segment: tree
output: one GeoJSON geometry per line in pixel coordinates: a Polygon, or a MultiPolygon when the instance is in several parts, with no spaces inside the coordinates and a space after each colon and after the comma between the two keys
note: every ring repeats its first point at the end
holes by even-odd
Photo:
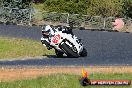
{"type": "Polygon", "coordinates": [[[83,14],[95,16],[101,16],[103,17],[114,16],[118,14],[118,15],[123,16],[125,15],[126,16],[132,17],[132,0],[45,0],[44,5],[44,9],[45,11],[56,12],[64,13],[67,12],[65,13],[76,14],[83,14]]]}
{"type": "Polygon", "coordinates": [[[132,18],[132,0],[124,0],[123,5],[123,12],[124,16],[132,18]]]}
{"type": "Polygon", "coordinates": [[[60,12],[65,12],[73,14],[85,14],[87,9],[87,5],[83,2],[86,0],[82,1],[84,0],[46,0],[44,4],[44,10],[48,11],[46,10],[53,12],[51,11],[60,12]]]}
{"type": "Polygon", "coordinates": [[[86,11],[92,15],[99,15],[104,17],[111,16],[115,16],[117,14],[123,14],[121,13],[122,9],[122,4],[123,0],[90,0],[90,4],[88,9],[87,10],[89,11],[86,11]]]}

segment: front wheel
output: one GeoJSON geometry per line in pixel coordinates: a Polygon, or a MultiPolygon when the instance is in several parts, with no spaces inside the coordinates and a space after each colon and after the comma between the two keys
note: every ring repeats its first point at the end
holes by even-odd
{"type": "Polygon", "coordinates": [[[61,46],[62,50],[68,55],[66,56],[73,57],[77,57],[75,58],[79,57],[78,53],[74,51],[76,50],[74,50],[68,45],[64,42],[61,46]]]}
{"type": "Polygon", "coordinates": [[[60,58],[64,56],[63,55],[64,53],[59,51],[55,49],[56,56],[60,58]]]}

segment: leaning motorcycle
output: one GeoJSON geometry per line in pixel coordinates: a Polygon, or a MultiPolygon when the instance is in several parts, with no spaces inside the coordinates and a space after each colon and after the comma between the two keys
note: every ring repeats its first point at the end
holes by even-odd
{"type": "MultiPolygon", "coordinates": [[[[50,45],[51,47],[55,49],[56,56],[59,57],[63,57],[63,54],[65,54],[69,57],[83,57],[87,56],[87,50],[86,50],[81,42],[82,41],[75,36],[76,35],[65,33],[67,32],[61,31],[60,31],[56,28],[54,32],[54,35],[50,35],[53,37],[50,37],[50,42],[51,40],[50,45]]],[[[41,40],[42,41],[46,39],[42,37],[41,40]]]]}

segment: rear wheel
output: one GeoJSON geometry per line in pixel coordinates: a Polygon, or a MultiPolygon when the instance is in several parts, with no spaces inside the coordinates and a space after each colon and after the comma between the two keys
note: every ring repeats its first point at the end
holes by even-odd
{"type": "Polygon", "coordinates": [[[73,48],[68,45],[64,42],[61,46],[63,51],[68,55],[66,56],[73,57],[79,57],[78,53],[74,51],[76,50],[74,49],[73,51],[73,48]]]}
{"type": "Polygon", "coordinates": [[[87,51],[84,47],[83,50],[80,54],[81,57],[86,57],[87,55],[87,51]]]}

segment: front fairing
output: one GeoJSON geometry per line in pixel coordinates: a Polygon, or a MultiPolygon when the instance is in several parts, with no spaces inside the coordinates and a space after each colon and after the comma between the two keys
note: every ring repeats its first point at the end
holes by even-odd
{"type": "Polygon", "coordinates": [[[74,34],[72,37],[72,35],[68,35],[67,38],[70,42],[74,44],[78,52],[79,55],[80,51],[81,53],[83,49],[83,45],[74,34]]]}
{"type": "MultiPolygon", "coordinates": [[[[82,44],[75,35],[67,34],[68,33],[63,33],[60,31],[59,31],[55,33],[54,37],[51,38],[51,45],[55,47],[57,49],[63,51],[59,48],[59,44],[64,40],[62,39],[66,39],[70,41],[74,46],[74,48],[75,46],[78,52],[79,55],[80,51],[81,53],[83,49],[83,45],[82,44]],[[56,37],[58,41],[54,41],[54,40],[56,37]]],[[[69,44],[69,46],[70,46],[70,45],[69,44]]]]}
{"type": "Polygon", "coordinates": [[[52,46],[56,49],[60,51],[63,51],[59,48],[59,44],[63,41],[63,35],[61,31],[58,31],[54,33],[54,36],[53,34],[51,38],[50,36],[50,42],[51,40],[50,45],[52,46]]]}

